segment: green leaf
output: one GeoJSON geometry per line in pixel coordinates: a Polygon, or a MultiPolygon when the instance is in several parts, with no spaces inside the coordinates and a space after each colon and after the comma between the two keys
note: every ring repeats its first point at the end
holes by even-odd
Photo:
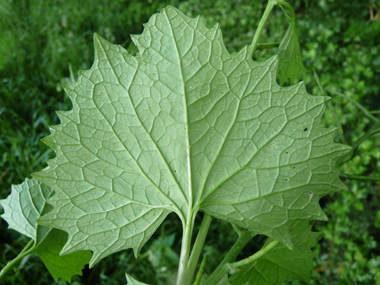
{"type": "Polygon", "coordinates": [[[21,184],[12,186],[11,194],[5,199],[0,201],[4,211],[2,218],[7,221],[10,229],[13,229],[26,236],[33,239],[36,239],[37,233],[37,220],[40,216],[45,206],[46,200],[52,193],[52,189],[49,187],[33,179],[27,179],[21,184]]]}
{"type": "Polygon", "coordinates": [[[144,283],[138,281],[126,273],[125,273],[127,281],[127,284],[130,285],[146,285],[148,284],[144,283]]]}
{"type": "Polygon", "coordinates": [[[191,19],[171,6],[150,17],[142,35],[132,37],[140,52],[132,57],[124,48],[109,43],[97,35],[94,36],[95,58],[92,68],[81,73],[76,84],[67,86],[66,91],[72,100],[73,110],[66,112],[57,112],[62,124],[51,127],[51,135],[43,140],[56,151],[56,158],[48,161],[49,167],[33,177],[50,186],[56,193],[49,201],[55,209],[38,220],[44,225],[64,230],[70,235],[62,252],[68,253],[80,250],[90,250],[94,252],[90,265],[113,253],[132,247],[136,255],[170,212],[175,212],[181,220],[184,228],[192,228],[197,211],[201,210],[254,232],[267,235],[291,247],[290,228],[294,221],[301,219],[327,219],[318,202],[321,196],[346,188],[339,178],[335,160],[348,151],[348,147],[332,142],[336,130],[321,128],[319,124],[327,98],[308,95],[303,83],[284,88],[276,85],[277,56],[261,63],[254,62],[245,48],[235,55],[229,54],[225,48],[218,25],[208,30],[199,18],[191,19]]]}
{"type": "MultiPolygon", "coordinates": [[[[244,284],[267,285],[271,285],[280,284],[290,279],[303,281],[309,284],[310,282],[310,274],[313,267],[312,260],[316,255],[311,249],[316,244],[320,237],[320,234],[312,231],[308,221],[300,221],[291,231],[291,236],[293,244],[293,250],[288,249],[284,245],[279,244],[274,248],[254,263],[247,265],[243,267],[229,279],[229,283],[239,285],[244,284]]],[[[264,246],[272,241],[269,238],[264,246]]]]}
{"type": "Polygon", "coordinates": [[[52,229],[46,237],[35,247],[34,252],[38,254],[41,258],[50,273],[57,282],[60,277],[71,283],[71,277],[74,275],[82,275],[82,270],[86,264],[88,264],[91,258],[91,251],[81,251],[61,256],[59,254],[67,240],[67,233],[56,229],[52,229]]]}
{"type": "Polygon", "coordinates": [[[289,78],[291,83],[293,83],[300,79],[302,75],[306,70],[302,62],[302,58],[300,48],[298,35],[295,20],[291,20],[287,31],[278,48],[277,52],[279,61],[278,66],[278,72],[277,76],[281,85],[289,78]]]}
{"type": "Polygon", "coordinates": [[[4,209],[4,214],[1,216],[8,222],[9,227],[33,239],[34,241],[33,247],[28,250],[29,253],[35,253],[39,255],[52,276],[57,281],[62,278],[70,282],[73,275],[81,275],[81,271],[91,258],[91,252],[87,251],[83,251],[63,256],[58,256],[67,240],[67,235],[65,232],[47,227],[41,226],[36,222],[40,215],[47,212],[47,208],[46,199],[53,193],[51,188],[33,179],[27,179],[21,185],[12,185],[12,193],[4,200],[0,200],[0,202],[4,209]]]}

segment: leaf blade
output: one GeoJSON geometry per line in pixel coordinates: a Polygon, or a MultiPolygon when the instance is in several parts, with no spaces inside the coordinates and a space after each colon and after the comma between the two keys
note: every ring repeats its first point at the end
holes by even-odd
{"type": "MultiPolygon", "coordinates": [[[[313,268],[312,261],[316,255],[311,249],[318,241],[320,237],[320,233],[312,232],[311,229],[312,225],[309,225],[309,222],[304,220],[297,224],[292,230],[291,234],[294,246],[294,250],[290,250],[283,245],[279,244],[269,252],[254,263],[245,266],[239,271],[232,275],[229,280],[229,284],[256,284],[260,285],[279,284],[288,280],[299,280],[308,283],[310,282],[310,275],[313,268]]],[[[267,244],[273,240],[269,239],[265,244],[267,244]]]]}
{"type": "Polygon", "coordinates": [[[66,255],[60,256],[60,253],[67,240],[67,234],[59,230],[53,229],[49,233],[47,237],[42,240],[34,249],[34,253],[38,254],[54,279],[57,283],[59,278],[66,280],[67,282],[71,282],[72,275],[82,275],[82,269],[84,269],[84,266],[88,264],[91,258],[91,251],[80,251],[66,255]]]}
{"type": "Polygon", "coordinates": [[[279,57],[278,76],[279,81],[281,85],[289,78],[292,84],[297,80],[299,80],[304,72],[306,72],[306,69],[303,64],[296,25],[295,19],[291,19],[288,29],[278,48],[277,53],[279,57]]]}
{"type": "Polygon", "coordinates": [[[83,267],[88,263],[91,257],[91,253],[82,251],[67,255],[61,257],[59,254],[67,239],[67,235],[65,233],[49,227],[45,227],[38,224],[39,217],[50,210],[45,200],[52,194],[53,190],[49,187],[41,183],[34,179],[26,179],[22,184],[16,185],[12,185],[12,193],[5,199],[0,201],[5,213],[1,216],[8,222],[9,227],[29,237],[33,240],[33,246],[27,250],[29,254],[34,253],[38,254],[47,268],[49,272],[57,282],[60,277],[71,283],[72,275],[81,275],[83,267]]]}
{"type": "MultiPolygon", "coordinates": [[[[158,136],[162,125],[158,125],[153,131],[150,130],[154,120],[145,113],[151,110],[144,105],[158,105],[151,102],[151,97],[144,98],[138,89],[151,82],[148,75],[147,62],[140,63],[138,71],[135,67],[139,62],[125,52],[121,47],[115,46],[95,36],[96,59],[93,68],[87,72],[83,72],[76,86],[72,86],[66,89],[73,102],[73,111],[59,113],[61,124],[53,127],[49,142],[54,142],[58,158],[49,162],[49,169],[33,176],[55,188],[57,195],[50,201],[55,209],[40,220],[44,224],[65,230],[76,223],[65,224],[65,214],[81,216],[85,213],[89,217],[78,221],[84,223],[84,227],[92,227],[92,211],[90,203],[85,206],[68,210],[63,207],[71,202],[69,197],[78,191],[92,197],[89,202],[98,203],[98,197],[104,194],[117,206],[118,201],[112,196],[114,192],[123,191],[117,198],[126,201],[119,207],[136,204],[135,208],[124,210],[130,214],[143,209],[154,213],[148,217],[151,227],[146,227],[148,234],[143,230],[136,234],[142,234],[144,238],[135,237],[135,233],[130,234],[124,243],[117,241],[118,245],[107,247],[101,252],[94,250],[95,246],[82,243],[73,244],[73,235],[69,235],[69,240],[63,251],[68,252],[92,248],[94,252],[91,266],[98,260],[109,254],[133,246],[136,255],[142,246],[170,211],[175,211],[184,220],[184,216],[188,214],[187,200],[190,192],[182,191],[180,184],[186,182],[186,171],[183,178],[178,173],[176,178],[173,173],[188,161],[187,151],[182,151],[179,156],[171,150],[184,149],[184,143],[178,143],[163,153],[171,157],[179,157],[181,161],[173,162],[170,167],[156,144],[165,144],[170,138],[164,138],[161,143],[158,136]],[[98,127],[112,135],[115,143],[124,153],[118,153],[116,147],[108,146],[113,157],[123,157],[127,164],[121,159],[112,161],[102,153],[105,149],[96,149],[96,144],[103,145],[104,141],[88,138],[88,133],[99,131],[90,122],[85,126],[79,124],[81,114],[84,121],[87,109],[97,109],[92,114],[92,119],[100,122],[98,127]],[[57,141],[65,141],[77,148],[75,155],[64,153],[57,141]],[[124,133],[117,133],[121,129],[112,125],[122,122],[129,129],[130,141],[125,141],[124,133]],[[142,194],[134,193],[132,189],[134,185],[128,184],[130,180],[137,183],[137,188],[146,192],[142,194]],[[134,78],[140,83],[132,85],[130,91],[135,97],[124,96],[134,78]],[[64,156],[69,160],[70,167],[55,163],[64,156]],[[82,164],[80,157],[86,157],[87,162],[93,160],[89,166],[77,167],[82,164]],[[124,65],[126,71],[122,74],[116,69],[119,63],[124,65]],[[120,172],[125,176],[119,184],[113,183],[113,180],[119,180],[120,172]],[[113,101],[124,101],[124,106],[109,104],[113,101]],[[93,100],[77,103],[86,96],[93,97],[93,100]],[[104,174],[106,167],[113,168],[108,177],[104,174]],[[100,95],[107,88],[117,92],[100,95]],[[71,180],[56,183],[57,172],[61,173],[60,181],[71,180]],[[101,91],[91,90],[96,86],[101,91]],[[121,79],[116,77],[130,75],[121,79]],[[116,62],[111,62],[113,58],[117,58],[116,62]],[[117,115],[113,109],[119,109],[117,115]],[[140,152],[132,147],[144,150],[140,152]],[[96,85],[90,81],[98,81],[96,85]],[[119,117],[125,116],[121,122],[119,117]],[[127,126],[128,122],[133,126],[127,126]],[[70,131],[71,135],[66,135],[70,131]]],[[[78,240],[91,239],[98,240],[102,230],[84,235],[78,240]]],[[[125,229],[129,225],[123,224],[112,229],[130,231],[135,225],[125,229]]],[[[176,120],[163,120],[155,116],[166,127],[176,120]]],[[[112,244],[119,237],[115,234],[114,241],[104,239],[103,243],[112,244]]],[[[132,219],[143,221],[142,215],[137,214],[132,219]]],[[[184,124],[180,122],[176,128],[183,129],[184,124]]],[[[119,213],[116,219],[120,219],[126,213],[119,213]]],[[[173,109],[179,102],[172,102],[173,109]]],[[[166,113],[162,111],[163,117],[168,118],[166,113]]],[[[105,218],[97,216],[105,223],[105,218]]],[[[78,232],[75,227],[70,232],[78,232]]],[[[183,141],[184,131],[180,136],[183,141]]],[[[101,205],[98,212],[102,212],[101,205]]],[[[136,42],[145,38],[141,37],[136,42]]]]}
{"type": "Polygon", "coordinates": [[[1,217],[9,223],[9,228],[13,229],[26,236],[32,239],[36,238],[37,223],[36,221],[41,214],[45,206],[45,201],[52,194],[52,189],[40,183],[33,179],[26,179],[22,184],[16,185],[12,185],[12,193],[5,199],[0,201],[0,203],[3,207],[4,213],[1,217]]]}
{"type": "Polygon", "coordinates": [[[325,129],[318,126],[325,107],[325,98],[307,94],[303,83],[284,88],[279,86],[275,82],[276,59],[272,58],[265,64],[273,67],[269,73],[261,72],[260,80],[262,84],[257,91],[252,87],[245,99],[252,101],[243,105],[249,112],[242,110],[226,139],[223,147],[214,165],[212,183],[206,186],[201,208],[209,214],[249,229],[269,236],[292,248],[289,232],[290,227],[297,219],[313,219],[326,220],[327,218],[319,206],[319,198],[331,192],[338,191],[346,188],[340,180],[336,160],[347,152],[350,148],[333,142],[336,129],[325,129]]]}
{"type": "Polygon", "coordinates": [[[185,226],[191,227],[195,214],[199,209],[252,231],[270,236],[291,248],[290,228],[294,221],[302,219],[327,219],[318,203],[320,197],[330,192],[344,189],[336,168],[336,159],[348,151],[348,147],[333,143],[334,129],[324,129],[319,126],[326,98],[308,95],[303,83],[284,88],[276,84],[279,55],[261,63],[253,61],[245,48],[235,55],[230,55],[225,48],[219,26],[207,29],[199,18],[190,19],[171,6],[153,15],[139,36],[132,37],[140,52],[134,58],[119,46],[113,45],[95,35],[95,60],[91,69],[81,73],[77,83],[66,88],[73,104],[72,111],[58,113],[62,124],[51,127],[51,135],[44,140],[55,150],[57,157],[48,162],[49,168],[33,176],[51,186],[57,194],[48,201],[56,208],[39,220],[45,225],[65,230],[70,236],[62,252],[90,250],[94,252],[91,265],[108,255],[127,248],[133,248],[136,254],[170,212],[176,212],[185,226]]]}

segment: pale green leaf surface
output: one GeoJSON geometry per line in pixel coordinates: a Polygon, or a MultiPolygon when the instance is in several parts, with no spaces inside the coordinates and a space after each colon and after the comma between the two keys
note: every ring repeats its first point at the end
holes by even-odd
{"type": "Polygon", "coordinates": [[[5,213],[1,216],[8,222],[10,228],[33,239],[34,243],[32,248],[27,251],[38,254],[55,280],[58,281],[58,278],[62,278],[70,282],[73,275],[81,275],[81,271],[91,258],[91,252],[85,252],[83,251],[63,256],[58,256],[67,240],[67,233],[37,224],[37,220],[42,214],[46,212],[47,207],[46,200],[52,193],[52,189],[34,179],[26,179],[22,184],[16,185],[12,185],[12,193],[5,199],[0,201],[5,213]]]}
{"type": "Polygon", "coordinates": [[[148,284],[141,282],[137,281],[136,279],[129,275],[130,274],[125,273],[127,281],[127,284],[130,285],[148,285],[148,284]]]}
{"type": "Polygon", "coordinates": [[[4,213],[1,217],[9,223],[9,228],[13,229],[26,236],[35,240],[37,233],[37,221],[45,207],[46,199],[52,194],[52,188],[40,183],[34,179],[27,179],[21,184],[12,186],[11,194],[5,199],[0,201],[1,204],[4,209],[4,213]]]}
{"type": "Polygon", "coordinates": [[[291,20],[287,31],[278,48],[277,52],[279,60],[278,69],[278,78],[281,86],[289,77],[291,83],[294,83],[295,81],[300,79],[302,75],[306,70],[302,62],[302,58],[300,48],[298,35],[295,21],[291,20]]]}
{"type": "Polygon", "coordinates": [[[199,18],[190,19],[171,6],[150,17],[142,35],[132,37],[140,53],[134,58],[121,47],[113,45],[95,34],[95,60],[91,69],[81,73],[76,84],[65,88],[73,103],[73,110],[66,112],[57,112],[62,124],[51,127],[51,135],[43,140],[58,154],[56,158],[48,162],[49,168],[33,176],[52,187],[56,193],[49,201],[55,208],[39,220],[42,224],[65,230],[70,236],[62,252],[90,250],[94,252],[90,265],[110,254],[128,248],[133,248],[136,255],[170,212],[176,212],[185,226],[192,223],[196,212],[200,209],[212,215],[273,238],[291,247],[290,226],[298,219],[327,219],[318,203],[320,196],[343,189],[336,167],[336,159],[347,152],[348,147],[332,142],[336,130],[320,128],[319,123],[327,98],[307,95],[303,82],[283,89],[276,84],[277,56],[262,63],[254,62],[249,56],[246,48],[235,55],[230,55],[225,48],[219,27],[207,29],[199,18]]]}
{"type": "MultiPolygon", "coordinates": [[[[312,261],[316,254],[311,249],[317,242],[320,237],[320,234],[312,231],[308,221],[300,221],[291,231],[291,236],[293,244],[293,250],[289,249],[282,244],[279,244],[255,262],[243,267],[229,279],[229,283],[235,285],[249,284],[262,285],[273,285],[280,284],[288,280],[299,280],[310,284],[310,276],[313,265],[312,261]]],[[[273,240],[268,239],[266,243],[267,244],[273,240]]]]}

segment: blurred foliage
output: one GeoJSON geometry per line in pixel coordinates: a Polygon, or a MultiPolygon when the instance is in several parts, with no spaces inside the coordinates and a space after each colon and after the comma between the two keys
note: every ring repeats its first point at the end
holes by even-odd
{"type": "MultiPolygon", "coordinates": [[[[92,36],[95,31],[110,41],[134,51],[129,35],[141,33],[151,14],[170,4],[191,16],[201,15],[207,26],[212,27],[218,22],[222,30],[227,48],[230,52],[235,52],[251,42],[256,27],[266,5],[266,0],[255,1],[245,0],[230,1],[226,0],[205,1],[197,0],[144,0],[140,1],[114,0],[51,1],[3,0],[0,4],[0,197],[4,198],[10,193],[10,183],[18,184],[31,174],[45,167],[45,160],[55,155],[39,140],[49,134],[48,126],[59,123],[54,111],[71,109],[71,103],[60,87],[74,78],[70,74],[70,67],[75,73],[91,66],[93,58],[92,36]]],[[[305,66],[309,71],[304,77],[310,94],[321,95],[311,71],[315,70],[334,105],[348,141],[353,142],[366,132],[373,123],[351,103],[332,94],[338,91],[355,100],[372,112],[380,109],[379,91],[380,73],[380,35],[379,2],[374,0],[353,1],[335,0],[289,0],[297,15],[298,32],[305,66]]],[[[322,200],[322,205],[330,218],[328,223],[316,223],[315,229],[323,233],[323,237],[316,249],[318,256],[315,260],[315,269],[312,274],[313,284],[380,284],[380,183],[346,180],[349,191],[328,196],[322,200]]],[[[125,284],[124,271],[140,280],[152,284],[170,284],[175,276],[180,246],[181,224],[175,215],[170,215],[144,248],[136,261],[130,249],[108,257],[99,263],[91,270],[85,269],[83,277],[75,276],[73,284],[125,284]]],[[[211,273],[237,238],[228,224],[214,219],[203,252],[209,256],[205,273],[211,273]]],[[[379,135],[363,143],[350,161],[343,165],[341,171],[348,174],[379,176],[380,163],[379,140],[379,135]]],[[[18,270],[6,279],[9,284],[54,284],[53,280],[37,257],[32,255],[23,260],[18,270]]],[[[0,241],[0,268],[16,256],[27,242],[26,238],[6,229],[8,225],[1,219],[0,241]]],[[[260,38],[261,42],[279,41],[287,29],[287,22],[280,8],[276,8],[272,13],[260,38]]],[[[247,256],[260,247],[265,238],[257,237],[249,244],[239,258],[247,256]]],[[[254,60],[263,60],[273,55],[277,49],[258,50],[254,56],[254,60]]],[[[321,125],[328,126],[334,125],[331,113],[327,110],[321,125]]],[[[287,284],[301,284],[296,281],[287,284]]]]}

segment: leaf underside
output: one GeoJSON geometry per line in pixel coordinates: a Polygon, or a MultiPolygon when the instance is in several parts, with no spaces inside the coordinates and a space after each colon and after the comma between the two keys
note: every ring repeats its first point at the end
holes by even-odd
{"type": "Polygon", "coordinates": [[[12,186],[11,194],[5,199],[0,201],[4,211],[2,218],[7,221],[10,229],[13,229],[26,236],[35,240],[37,235],[37,220],[40,216],[45,206],[47,198],[52,194],[52,190],[49,186],[44,185],[33,179],[27,179],[21,184],[12,186]]]}
{"type": "Polygon", "coordinates": [[[27,251],[38,254],[57,283],[59,278],[63,278],[70,283],[73,275],[82,275],[82,270],[85,265],[89,263],[91,256],[91,252],[87,251],[81,251],[59,257],[59,254],[67,240],[67,234],[62,231],[38,225],[37,220],[42,214],[46,212],[46,199],[53,193],[51,188],[33,179],[26,179],[21,185],[12,185],[12,193],[5,199],[0,201],[4,209],[4,213],[1,217],[6,220],[10,228],[33,239],[35,244],[27,251]]]}
{"type": "Polygon", "coordinates": [[[54,206],[53,210],[39,219],[39,223],[66,231],[70,235],[62,252],[66,253],[81,250],[93,250],[91,265],[114,252],[133,247],[135,256],[170,212],[177,213],[184,225],[191,224],[198,210],[277,240],[291,249],[290,228],[295,221],[305,219],[326,220],[325,215],[318,204],[321,196],[346,188],[339,179],[336,160],[348,151],[348,147],[333,142],[335,129],[320,128],[319,124],[327,98],[308,95],[303,83],[284,88],[276,84],[277,57],[273,57],[262,63],[253,61],[245,48],[235,55],[229,54],[225,48],[218,25],[208,30],[199,18],[191,19],[172,7],[168,7],[151,17],[142,34],[132,38],[140,53],[133,57],[120,46],[112,45],[95,34],[95,60],[90,70],[81,72],[77,84],[66,86],[74,108],[67,112],[57,112],[61,123],[51,127],[51,135],[43,141],[56,151],[56,158],[47,162],[50,167],[32,176],[50,186],[56,193],[48,202],[54,206]]]}

